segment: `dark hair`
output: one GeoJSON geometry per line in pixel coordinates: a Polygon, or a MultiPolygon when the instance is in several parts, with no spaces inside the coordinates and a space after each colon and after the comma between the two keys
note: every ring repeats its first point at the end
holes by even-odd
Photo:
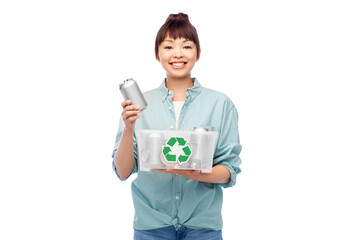
{"type": "Polygon", "coordinates": [[[176,14],[170,14],[165,22],[159,30],[156,37],[155,46],[155,51],[156,59],[159,60],[159,46],[165,39],[168,36],[173,39],[182,38],[193,41],[196,47],[197,51],[197,58],[199,58],[200,52],[200,44],[197,32],[194,26],[190,22],[187,14],[181,13],[176,14]]]}

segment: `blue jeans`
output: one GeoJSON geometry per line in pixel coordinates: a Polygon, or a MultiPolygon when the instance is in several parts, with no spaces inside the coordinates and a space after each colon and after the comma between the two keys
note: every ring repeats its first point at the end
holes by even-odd
{"type": "Polygon", "coordinates": [[[150,230],[134,230],[134,240],[222,240],[222,231],[216,231],[204,229],[193,229],[183,226],[182,226],[177,230],[173,225],[168,227],[161,228],[150,230]]]}

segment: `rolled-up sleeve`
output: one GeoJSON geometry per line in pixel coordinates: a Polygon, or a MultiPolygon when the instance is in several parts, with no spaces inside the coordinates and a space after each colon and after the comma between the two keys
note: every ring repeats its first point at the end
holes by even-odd
{"type": "Polygon", "coordinates": [[[122,119],[120,119],[118,131],[116,136],[115,143],[112,154],[112,159],[113,157],[112,163],[112,167],[117,176],[121,181],[125,181],[127,179],[133,174],[137,172],[138,172],[137,159],[138,159],[137,150],[137,143],[135,133],[133,136],[133,150],[135,161],[134,168],[132,172],[126,179],[122,179],[118,174],[116,168],[115,162],[114,161],[114,157],[120,142],[121,137],[124,126],[122,119]]]}
{"type": "Polygon", "coordinates": [[[222,165],[226,167],[229,171],[231,176],[229,177],[231,178],[229,182],[225,184],[218,184],[225,188],[230,187],[235,185],[237,176],[241,171],[239,167],[241,160],[239,156],[242,148],[240,144],[239,134],[238,127],[238,115],[237,111],[235,107],[229,99],[229,101],[224,108],[217,144],[214,155],[214,165],[222,165]]]}

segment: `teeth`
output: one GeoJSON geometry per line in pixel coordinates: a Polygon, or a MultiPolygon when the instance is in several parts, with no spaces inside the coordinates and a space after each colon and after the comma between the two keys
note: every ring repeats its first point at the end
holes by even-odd
{"type": "Polygon", "coordinates": [[[172,65],[176,66],[180,66],[185,64],[183,63],[172,63],[172,65]]]}

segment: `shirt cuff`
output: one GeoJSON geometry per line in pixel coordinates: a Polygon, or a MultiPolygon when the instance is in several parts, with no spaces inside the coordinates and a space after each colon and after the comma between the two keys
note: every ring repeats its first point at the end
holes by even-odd
{"type": "Polygon", "coordinates": [[[117,172],[116,167],[113,159],[112,163],[112,167],[118,178],[122,181],[124,181],[128,179],[135,171],[135,166],[134,169],[132,172],[127,178],[123,179],[121,178],[117,172]]]}
{"type": "Polygon", "coordinates": [[[227,183],[219,183],[220,186],[224,188],[226,188],[234,186],[236,183],[236,178],[238,173],[240,173],[240,169],[238,168],[234,170],[234,168],[225,162],[222,163],[218,165],[221,165],[225,167],[229,170],[230,174],[230,181],[227,183]]]}

